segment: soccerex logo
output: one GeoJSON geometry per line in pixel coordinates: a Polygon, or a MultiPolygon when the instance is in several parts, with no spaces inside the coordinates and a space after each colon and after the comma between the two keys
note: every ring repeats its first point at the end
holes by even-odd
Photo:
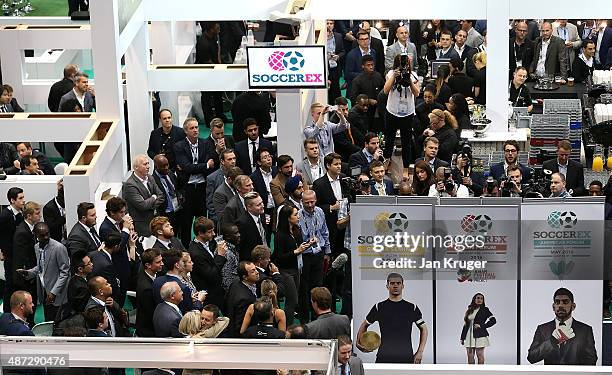
{"type": "Polygon", "coordinates": [[[301,53],[297,51],[275,51],[268,57],[268,63],[271,68],[276,71],[283,71],[286,69],[290,71],[297,71],[303,68],[305,63],[305,59],[301,53]]]}
{"type": "Polygon", "coordinates": [[[492,220],[489,215],[482,214],[476,215],[472,214],[468,214],[461,219],[461,229],[467,233],[472,233],[476,232],[484,234],[488,233],[492,228],[492,220]]]}
{"type": "Polygon", "coordinates": [[[382,212],[375,216],[374,222],[374,226],[378,234],[396,233],[400,233],[405,232],[409,225],[409,221],[407,216],[405,214],[397,212],[394,213],[382,212]]]}
{"type": "Polygon", "coordinates": [[[548,215],[547,220],[548,225],[553,229],[557,229],[561,228],[568,229],[573,228],[577,223],[577,215],[573,212],[569,211],[561,212],[557,211],[553,211],[548,215]]]}

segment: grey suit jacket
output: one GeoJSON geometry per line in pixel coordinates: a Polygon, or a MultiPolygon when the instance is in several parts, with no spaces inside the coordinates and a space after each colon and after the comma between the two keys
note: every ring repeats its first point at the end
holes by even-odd
{"type": "Polygon", "coordinates": [[[34,246],[37,262],[37,266],[27,270],[28,274],[28,278],[32,278],[36,277],[37,281],[37,292],[40,303],[45,300],[46,295],[45,291],[54,294],[56,297],[53,305],[58,307],[64,304],[67,300],[67,291],[68,281],[70,277],[70,262],[67,249],[64,245],[51,238],[49,243],[45,249],[43,281],[44,279],[44,289],[39,276],[41,271],[38,265],[40,264],[41,251],[38,243],[34,246]]]}
{"type": "MultiPolygon", "coordinates": [[[[394,60],[396,55],[402,54],[402,49],[398,40],[395,43],[387,47],[385,55],[385,71],[391,70],[393,66],[394,60]]],[[[408,41],[407,48],[407,53],[412,59],[412,67],[415,72],[418,65],[417,60],[418,56],[416,46],[412,43],[408,41]]]]}
{"type": "Polygon", "coordinates": [[[350,370],[350,374],[353,375],[365,375],[365,373],[362,360],[358,357],[352,355],[349,359],[348,363],[350,370]]]}
{"type": "MultiPolygon", "coordinates": [[[[296,164],[296,169],[301,175],[304,183],[312,187],[313,182],[314,182],[307,158],[306,157],[301,161],[296,164]]],[[[323,162],[319,158],[319,166],[321,170],[321,175],[323,175],[327,172],[323,165],[323,162]]]]}
{"type": "Polygon", "coordinates": [[[220,168],[214,172],[206,177],[206,205],[208,212],[208,217],[213,220],[218,220],[220,211],[216,211],[214,203],[214,195],[218,187],[222,185],[225,179],[224,171],[220,168]]]}
{"type": "MultiPolygon", "coordinates": [[[[569,57],[567,68],[573,67],[573,63],[576,56],[576,51],[580,48],[582,44],[582,40],[579,35],[577,27],[575,25],[568,22],[566,25],[566,28],[568,36],[567,41],[572,42],[572,49],[565,48],[566,51],[569,57]]],[[[558,27],[554,27],[553,30],[553,35],[561,38],[560,31],[558,27]]]]}
{"type": "Polygon", "coordinates": [[[307,324],[306,325],[306,334],[309,339],[333,339],[343,334],[350,336],[350,319],[345,315],[336,314],[332,312],[324,314],[320,315],[317,319],[307,324]]]}
{"type": "Polygon", "coordinates": [[[154,181],[152,176],[148,176],[147,184],[148,188],[141,182],[139,178],[133,174],[123,183],[122,194],[127,203],[127,209],[134,221],[135,229],[140,236],[150,236],[149,223],[155,216],[156,208],[164,207],[165,199],[165,195],[160,189],[154,181]],[[156,195],[155,199],[152,195],[156,195]]]}
{"type": "MultiPolygon", "coordinates": [[[[553,75],[560,75],[567,79],[567,57],[566,48],[562,39],[553,35],[550,40],[550,43],[547,49],[545,64],[545,73],[553,75]]],[[[534,47],[534,57],[530,69],[530,73],[535,73],[538,63],[542,46],[542,42],[541,37],[536,40],[534,47]]]]}
{"type": "Polygon", "coordinates": [[[171,337],[178,338],[185,337],[179,332],[178,327],[182,318],[181,314],[175,309],[167,304],[166,302],[162,301],[155,309],[153,316],[153,324],[156,337],[171,337]]]}
{"type": "MultiPolygon", "coordinates": [[[[94,111],[96,106],[95,102],[95,98],[87,91],[84,96],[84,101],[83,112],[92,112],[93,109],[94,111]]],[[[62,106],[67,100],[72,99],[77,99],[75,94],[74,89],[68,92],[61,97],[60,102],[58,108],[58,112],[62,106]]]]}
{"type": "Polygon", "coordinates": [[[235,194],[228,202],[220,218],[219,227],[221,227],[226,224],[235,224],[240,217],[246,212],[246,210],[238,194],[235,194]]]}
{"type": "Polygon", "coordinates": [[[484,40],[483,36],[475,29],[473,28],[468,31],[467,36],[465,43],[467,45],[474,48],[478,48],[483,42],[484,44],[484,40]]]}
{"type": "MultiPolygon", "coordinates": [[[[236,194],[227,184],[223,183],[213,192],[213,205],[216,218],[220,221],[229,202],[236,194]]],[[[237,217],[233,218],[237,220],[237,217]]]]}

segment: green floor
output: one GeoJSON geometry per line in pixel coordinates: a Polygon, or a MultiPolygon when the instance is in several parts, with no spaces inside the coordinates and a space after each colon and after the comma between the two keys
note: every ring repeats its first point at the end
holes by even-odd
{"type": "Polygon", "coordinates": [[[31,4],[34,9],[28,16],[67,16],[68,10],[68,4],[67,0],[30,0],[31,4]]]}

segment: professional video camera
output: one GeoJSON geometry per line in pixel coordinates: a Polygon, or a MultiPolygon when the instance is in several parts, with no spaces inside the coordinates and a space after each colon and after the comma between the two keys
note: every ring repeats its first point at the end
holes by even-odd
{"type": "Polygon", "coordinates": [[[511,197],[515,187],[522,191],[522,185],[516,187],[516,183],[510,178],[506,176],[502,176],[499,180],[501,197],[511,197]]]}
{"type": "Polygon", "coordinates": [[[449,194],[451,194],[455,188],[455,184],[451,177],[452,177],[452,172],[451,168],[446,167],[445,169],[444,167],[444,181],[445,191],[449,194]]]}
{"type": "Polygon", "coordinates": [[[340,182],[343,195],[343,198],[348,198],[350,203],[354,203],[357,195],[362,195],[362,191],[368,189],[373,185],[374,185],[374,181],[372,179],[361,181],[359,177],[362,172],[361,167],[356,167],[351,168],[350,172],[350,176],[342,178],[340,182]]]}
{"type": "Polygon", "coordinates": [[[472,151],[471,144],[466,140],[465,140],[460,143],[461,153],[460,151],[459,155],[462,159],[466,161],[466,165],[465,163],[463,174],[467,175],[468,171],[472,164],[472,151]]]}
{"type": "Polygon", "coordinates": [[[526,198],[540,198],[549,197],[551,193],[550,188],[552,174],[552,170],[544,169],[541,166],[536,168],[531,168],[531,178],[523,186],[523,196],[526,198]]]}
{"type": "Polygon", "coordinates": [[[401,93],[404,88],[410,87],[411,77],[411,73],[412,69],[409,58],[407,54],[401,54],[400,57],[400,68],[399,66],[400,73],[400,77],[396,78],[395,85],[395,89],[401,93]]]}

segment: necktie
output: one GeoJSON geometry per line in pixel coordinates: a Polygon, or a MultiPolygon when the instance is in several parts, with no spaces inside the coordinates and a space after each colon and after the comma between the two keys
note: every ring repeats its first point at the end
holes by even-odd
{"type": "Polygon", "coordinates": [[[261,218],[258,218],[257,224],[260,236],[263,244],[266,244],[266,234],[263,226],[261,222],[261,218]]]}
{"type": "Polygon", "coordinates": [[[2,105],[1,107],[0,105],[0,113],[5,113],[7,112],[6,107],[6,105],[2,105]]]}
{"type": "Polygon", "coordinates": [[[256,142],[254,141],[251,142],[252,148],[252,164],[254,168],[256,165],[256,142]]]}
{"type": "Polygon", "coordinates": [[[173,202],[172,202],[175,195],[174,189],[167,175],[160,175],[161,178],[165,187],[167,206],[168,211],[170,212],[174,211],[173,202]]]}
{"type": "Polygon", "coordinates": [[[383,184],[381,183],[377,183],[377,188],[379,195],[386,195],[386,192],[383,184]]]}
{"type": "Polygon", "coordinates": [[[95,227],[91,227],[90,230],[91,235],[97,248],[98,247],[101,245],[101,242],[95,229],[95,227]]]}
{"type": "Polygon", "coordinates": [[[341,367],[341,375],[346,375],[346,364],[342,364],[341,367]]]}
{"type": "Polygon", "coordinates": [[[106,306],[104,306],[105,312],[108,318],[108,319],[110,334],[112,337],[116,337],[116,331],[114,322],[114,318],[106,306]]]}
{"type": "Polygon", "coordinates": [[[174,245],[173,244],[171,240],[168,244],[168,249],[172,249],[174,245]]]}

